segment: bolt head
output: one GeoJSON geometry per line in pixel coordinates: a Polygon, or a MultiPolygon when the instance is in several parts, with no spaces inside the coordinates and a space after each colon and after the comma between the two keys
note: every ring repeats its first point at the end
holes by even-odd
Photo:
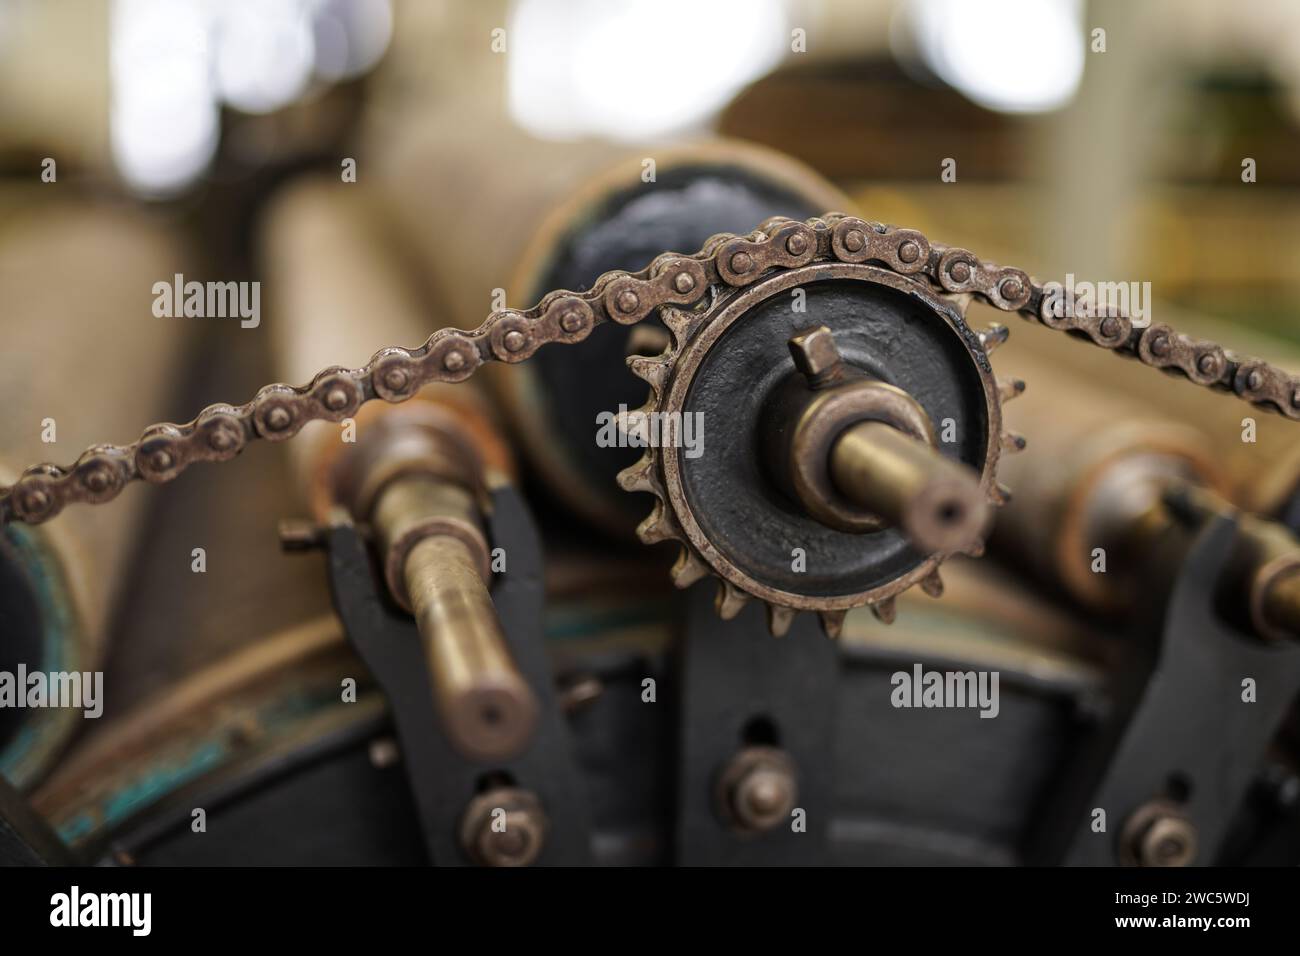
{"type": "Polygon", "coordinates": [[[504,829],[494,830],[490,822],[480,830],[477,846],[478,855],[485,865],[502,867],[527,865],[535,860],[541,849],[541,832],[535,820],[528,811],[507,810],[504,817],[504,829]]]}
{"type": "Polygon", "coordinates": [[[1142,834],[1138,851],[1139,862],[1144,866],[1184,866],[1191,863],[1196,853],[1196,834],[1189,821],[1177,816],[1162,816],[1155,819],[1142,834]]]}
{"type": "Polygon", "coordinates": [[[795,795],[794,782],[789,776],[770,768],[756,768],[748,773],[737,785],[734,799],[736,814],[750,829],[765,830],[784,820],[794,805],[795,795]]]}
{"type": "Polygon", "coordinates": [[[786,753],[776,747],[751,745],[737,752],[725,765],[719,777],[717,795],[723,816],[739,831],[754,833],[769,831],[787,821],[798,799],[798,785],[795,765],[786,753]]]}
{"type": "Polygon", "coordinates": [[[484,866],[507,867],[525,866],[535,862],[544,847],[548,826],[548,819],[536,796],[529,791],[510,787],[499,787],[480,794],[471,801],[462,820],[460,837],[463,849],[476,862],[484,866]]]}

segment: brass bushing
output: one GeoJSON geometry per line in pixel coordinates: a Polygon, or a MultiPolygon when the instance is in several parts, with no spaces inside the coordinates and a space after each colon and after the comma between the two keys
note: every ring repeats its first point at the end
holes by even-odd
{"type": "Polygon", "coordinates": [[[796,420],[791,435],[787,462],[790,486],[798,500],[813,518],[831,527],[850,532],[861,533],[879,530],[888,524],[879,515],[866,511],[840,491],[832,475],[832,450],[838,440],[851,426],[864,421],[882,422],[932,447],[934,437],[928,417],[918,403],[902,390],[882,382],[871,380],[858,380],[815,392],[796,420]]]}

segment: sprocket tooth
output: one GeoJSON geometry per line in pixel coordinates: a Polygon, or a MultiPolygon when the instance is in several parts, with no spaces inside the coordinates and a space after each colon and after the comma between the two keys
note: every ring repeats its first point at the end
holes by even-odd
{"type": "Polygon", "coordinates": [[[680,589],[685,589],[707,576],[711,570],[694,550],[683,546],[670,572],[675,586],[680,589]]]}
{"type": "Polygon", "coordinates": [[[796,614],[796,609],[774,604],[767,604],[767,618],[769,631],[772,636],[779,638],[787,635],[796,614]]]}
{"type": "Polygon", "coordinates": [[[847,611],[843,610],[825,610],[818,613],[824,633],[831,639],[838,639],[842,634],[847,611]]]}
{"type": "Polygon", "coordinates": [[[1017,433],[1008,431],[1003,433],[1001,437],[1001,447],[1003,451],[1009,454],[1014,454],[1022,451],[1026,448],[1027,444],[1025,437],[1017,433]]]}
{"type": "Polygon", "coordinates": [[[653,480],[654,460],[647,454],[635,463],[619,472],[617,476],[617,482],[624,491],[633,492],[656,492],[656,486],[653,480]]]}
{"type": "Polygon", "coordinates": [[[652,544],[664,541],[677,539],[677,533],[674,520],[668,512],[662,501],[656,501],[655,505],[650,514],[640,524],[637,529],[638,538],[645,544],[652,544]]]}
{"type": "Polygon", "coordinates": [[[1000,379],[998,382],[1000,400],[1005,403],[1013,400],[1021,396],[1025,391],[1027,386],[1025,381],[1019,378],[1011,377],[1012,378],[1000,379]]]}
{"type": "Polygon", "coordinates": [[[993,322],[985,329],[977,333],[977,337],[986,354],[991,354],[1009,339],[1010,329],[1002,323],[993,322]]]}
{"type": "Polygon", "coordinates": [[[718,614],[723,620],[731,620],[737,616],[749,600],[749,595],[728,581],[720,581],[715,603],[715,607],[718,614]]]}
{"type": "Polygon", "coordinates": [[[924,593],[933,598],[940,598],[944,592],[944,584],[939,569],[935,568],[921,580],[920,585],[924,593]]]}
{"type": "Polygon", "coordinates": [[[693,331],[698,320],[698,316],[694,313],[679,309],[671,308],[661,308],[660,313],[661,319],[672,335],[675,344],[675,348],[679,349],[684,346],[693,331]]]}
{"type": "Polygon", "coordinates": [[[894,623],[897,612],[895,599],[892,596],[881,600],[873,604],[869,605],[874,616],[883,623],[887,625],[894,623]]]}
{"type": "Polygon", "coordinates": [[[655,390],[656,394],[660,393],[669,374],[670,364],[663,356],[650,357],[635,355],[627,358],[627,364],[632,373],[646,382],[655,390]]]}
{"type": "Polygon", "coordinates": [[[622,408],[615,415],[615,426],[621,436],[625,437],[631,445],[635,438],[640,447],[650,447],[648,428],[649,421],[647,409],[654,406],[644,406],[636,409],[628,409],[622,408]]]}

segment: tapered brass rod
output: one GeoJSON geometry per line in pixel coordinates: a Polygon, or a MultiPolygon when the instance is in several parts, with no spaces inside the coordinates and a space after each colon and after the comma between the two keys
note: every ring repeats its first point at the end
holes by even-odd
{"type": "Polygon", "coordinates": [[[456,537],[432,534],[415,544],[405,560],[405,584],[425,647],[435,693],[449,737],[463,753],[484,759],[502,759],[523,751],[536,725],[537,707],[535,697],[513,663],[488,591],[467,545],[456,537]]]}
{"type": "Polygon", "coordinates": [[[489,560],[474,496],[456,482],[418,471],[392,478],[379,493],[371,518],[385,562],[387,582],[395,600],[413,614],[423,643],[435,702],[448,740],[464,757],[491,762],[516,756],[527,747],[537,724],[538,706],[535,695],[515,664],[489,592],[489,560]]]}
{"type": "Polygon", "coordinates": [[[854,503],[900,529],[918,550],[932,553],[961,550],[971,545],[982,533],[988,518],[988,507],[973,469],[942,456],[932,447],[881,421],[862,421],[847,429],[836,441],[830,452],[830,475],[839,492],[854,503]]]}

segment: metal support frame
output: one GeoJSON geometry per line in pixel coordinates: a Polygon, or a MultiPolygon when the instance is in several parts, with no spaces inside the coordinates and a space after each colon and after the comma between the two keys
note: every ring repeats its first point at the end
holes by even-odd
{"type": "Polygon", "coordinates": [[[833,809],[833,751],[836,694],[839,675],[838,643],[824,636],[814,614],[798,615],[786,637],[777,640],[769,635],[761,607],[752,603],[731,621],[721,620],[714,611],[711,582],[700,582],[687,595],[687,617],[679,657],[679,776],[677,793],[676,862],[681,865],[825,864],[830,862],[829,830],[833,809]],[[718,781],[726,766],[747,745],[746,730],[756,719],[775,730],[775,743],[794,763],[798,789],[796,806],[804,812],[805,832],[795,832],[790,818],[763,833],[739,833],[718,813],[718,781]]]}
{"type": "Polygon", "coordinates": [[[1154,800],[1170,800],[1197,831],[1196,864],[1215,863],[1235,811],[1240,807],[1289,706],[1300,691],[1300,646],[1270,645],[1226,621],[1216,607],[1217,587],[1232,553],[1237,533],[1236,519],[1217,515],[1199,529],[1170,586],[1160,617],[1154,667],[1119,694],[1133,706],[1117,706],[1109,728],[1100,728],[1101,738],[1113,744],[1105,764],[1094,773],[1092,786],[1078,789],[1068,806],[1059,808],[1070,816],[1056,816],[1068,841],[1059,858],[1071,865],[1112,865],[1120,861],[1124,826],[1138,809],[1154,800]],[[1106,833],[1092,832],[1091,808],[1106,810],[1106,833]],[[1242,702],[1244,678],[1255,680],[1256,701],[1242,702]]]}

